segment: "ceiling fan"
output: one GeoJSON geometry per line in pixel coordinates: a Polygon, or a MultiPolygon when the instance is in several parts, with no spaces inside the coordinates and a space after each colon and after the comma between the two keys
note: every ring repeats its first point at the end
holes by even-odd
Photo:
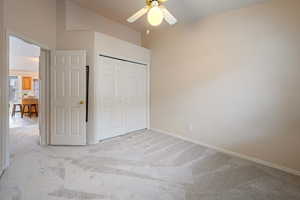
{"type": "Polygon", "coordinates": [[[146,0],[146,6],[133,15],[129,18],[126,20],[130,23],[132,23],[134,22],[147,13],[148,13],[147,16],[148,22],[153,26],[157,26],[161,24],[164,18],[170,25],[173,25],[177,23],[177,19],[167,10],[165,6],[161,5],[165,2],[169,0],[146,0]]]}

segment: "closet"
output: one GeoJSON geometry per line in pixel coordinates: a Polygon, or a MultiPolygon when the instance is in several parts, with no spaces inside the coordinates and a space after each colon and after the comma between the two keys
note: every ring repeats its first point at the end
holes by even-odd
{"type": "Polygon", "coordinates": [[[99,94],[97,94],[98,98],[97,100],[99,104],[97,112],[99,116],[97,126],[101,133],[100,141],[101,140],[125,134],[130,132],[147,128],[147,64],[139,63],[133,61],[121,59],[104,55],[98,55],[98,69],[99,81],[98,90],[99,94]]]}
{"type": "Polygon", "coordinates": [[[87,137],[88,144],[95,144],[100,141],[129,133],[138,130],[149,128],[149,110],[150,98],[149,91],[151,54],[150,50],[134,44],[100,33],[94,33],[93,42],[91,52],[94,52],[93,56],[88,57],[87,61],[90,65],[90,87],[88,116],[87,137]]]}

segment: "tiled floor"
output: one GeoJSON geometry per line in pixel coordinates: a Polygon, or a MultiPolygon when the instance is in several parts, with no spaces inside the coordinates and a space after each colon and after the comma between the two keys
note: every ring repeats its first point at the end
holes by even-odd
{"type": "Polygon", "coordinates": [[[21,115],[22,114],[18,113],[13,117],[12,118],[11,113],[9,119],[9,124],[10,128],[20,128],[38,124],[38,118],[34,116],[31,117],[31,118],[27,116],[25,116],[22,118],[21,119],[21,115]]]}
{"type": "Polygon", "coordinates": [[[38,138],[36,134],[36,127],[29,127],[19,132],[12,133],[12,139],[19,142],[14,151],[12,158],[12,164],[0,181],[0,200],[98,200],[102,199],[121,200],[300,200],[300,178],[246,161],[228,156],[203,147],[152,131],[143,131],[112,139],[93,146],[79,147],[42,147],[37,144],[38,138]]]}

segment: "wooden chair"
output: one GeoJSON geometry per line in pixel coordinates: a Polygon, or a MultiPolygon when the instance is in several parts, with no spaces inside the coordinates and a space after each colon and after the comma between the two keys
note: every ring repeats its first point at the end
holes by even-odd
{"type": "Polygon", "coordinates": [[[38,104],[31,104],[30,111],[30,116],[31,118],[32,114],[35,114],[37,118],[38,116],[38,104]]]}
{"type": "Polygon", "coordinates": [[[23,106],[22,113],[22,119],[25,113],[26,114],[28,113],[30,118],[31,118],[33,113],[34,114],[38,117],[38,99],[34,98],[23,98],[22,101],[23,106]]]}
{"type": "Polygon", "coordinates": [[[15,117],[15,113],[16,113],[20,112],[22,117],[23,117],[22,111],[23,113],[23,108],[22,104],[13,104],[12,113],[12,117],[15,117]],[[17,107],[19,107],[19,110],[17,110],[17,107]]]}

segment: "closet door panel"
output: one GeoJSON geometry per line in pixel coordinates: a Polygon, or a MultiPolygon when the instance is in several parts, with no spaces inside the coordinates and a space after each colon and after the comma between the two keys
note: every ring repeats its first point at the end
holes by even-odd
{"type": "Polygon", "coordinates": [[[109,138],[125,134],[134,131],[146,128],[147,96],[147,71],[145,66],[119,60],[108,58],[100,57],[100,80],[100,84],[97,96],[99,96],[98,100],[101,102],[98,110],[97,110],[100,120],[96,126],[98,126],[97,130],[101,130],[101,139],[109,138]]]}
{"type": "Polygon", "coordinates": [[[147,71],[146,67],[142,66],[137,69],[137,87],[136,106],[137,117],[136,120],[137,125],[136,130],[145,129],[147,126],[147,82],[147,71]]]}
{"type": "Polygon", "coordinates": [[[122,74],[124,84],[123,84],[125,88],[123,89],[124,93],[124,99],[125,99],[124,103],[126,124],[126,128],[127,132],[129,132],[146,128],[146,78],[145,74],[146,72],[145,67],[137,64],[130,63],[126,63],[123,65],[123,76],[122,74]]]}
{"type": "Polygon", "coordinates": [[[126,100],[126,109],[127,107],[126,114],[126,127],[128,132],[136,130],[136,99],[137,85],[137,81],[136,77],[135,70],[131,63],[126,63],[126,77],[127,81],[126,100]]]}
{"type": "Polygon", "coordinates": [[[123,133],[124,129],[124,119],[122,109],[121,101],[119,95],[118,97],[119,87],[119,63],[115,60],[110,59],[106,58],[102,58],[101,62],[100,75],[101,73],[100,80],[100,106],[98,111],[100,115],[100,120],[97,125],[101,131],[101,139],[104,139],[116,136],[123,133]]]}

